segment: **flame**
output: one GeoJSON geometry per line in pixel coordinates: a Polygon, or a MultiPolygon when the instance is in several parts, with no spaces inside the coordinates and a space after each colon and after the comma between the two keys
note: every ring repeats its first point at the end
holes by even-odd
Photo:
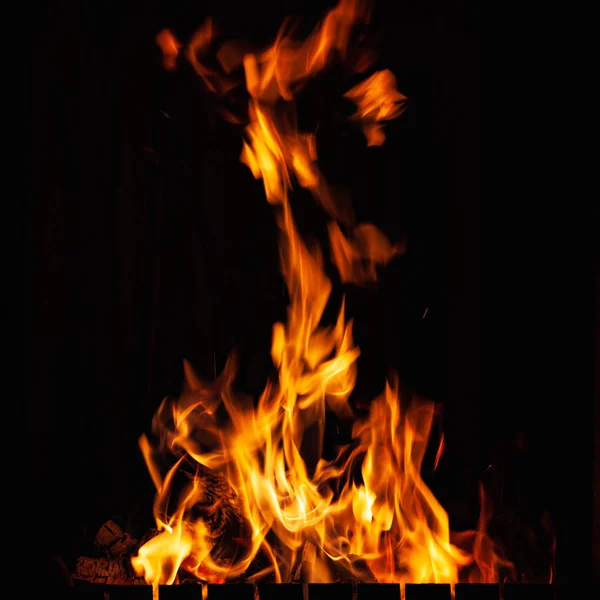
{"type": "Polygon", "coordinates": [[[445,450],[445,438],[443,432],[442,432],[439,443],[434,462],[433,469],[433,470],[437,469],[437,467],[442,456],[445,450]]]}
{"type": "Polygon", "coordinates": [[[360,284],[376,281],[377,277],[376,266],[386,264],[395,256],[401,254],[406,250],[403,243],[392,245],[382,232],[372,224],[368,223],[359,224],[353,231],[353,237],[349,239],[345,237],[337,222],[332,221],[329,225],[329,235],[332,255],[332,259],[338,270],[342,282],[360,284]]]}
{"type": "Polygon", "coordinates": [[[173,33],[167,29],[163,29],[156,35],[156,41],[163,53],[163,66],[168,70],[172,70],[176,68],[176,63],[179,52],[182,46],[181,45],[173,33]]]}
{"type": "MultiPolygon", "coordinates": [[[[420,475],[434,416],[433,403],[400,397],[397,380],[392,376],[364,418],[356,418],[348,400],[356,382],[359,351],[352,338],[352,321],[346,318],[343,300],[334,323],[324,324],[323,317],[332,289],[320,247],[304,242],[295,225],[289,200],[294,183],[310,191],[332,220],[329,228],[333,258],[343,281],[359,283],[376,280],[376,268],[403,251],[402,245],[393,245],[371,223],[353,226],[316,165],[315,135],[297,130],[294,98],[304,82],[326,66],[333,56],[345,57],[355,23],[368,21],[370,6],[357,0],[341,0],[304,42],[294,41],[283,27],[271,47],[258,54],[245,54],[243,64],[249,98],[249,121],[240,159],[263,184],[267,201],[273,205],[280,234],[281,269],[290,297],[286,322],[273,325],[271,355],[277,371],[256,402],[232,390],[237,366],[233,355],[215,382],[203,382],[185,362],[185,387],[180,399],[163,401],[153,421],[154,444],[144,435],[139,442],[157,491],[154,509],[159,534],[142,547],[132,562],[135,571],[155,586],[176,582],[180,567],[203,581],[225,581],[248,575],[252,580],[268,575],[278,582],[289,581],[300,564],[311,581],[332,581],[340,571],[364,580],[394,582],[458,582],[464,568],[477,572],[482,581],[497,581],[495,550],[471,533],[469,550],[452,543],[448,516],[420,475]],[[324,426],[329,416],[353,420],[352,443],[339,449],[333,460],[323,458],[324,426]],[[235,515],[235,532],[225,540],[227,530],[218,525],[225,514],[235,515]],[[352,239],[343,235],[337,222],[351,225],[352,239]],[[247,574],[252,564],[260,571],[247,574]]],[[[382,71],[347,93],[358,102],[369,131],[374,132],[372,124],[398,115],[402,95],[392,91],[393,75],[382,71]]],[[[210,20],[197,32],[187,53],[200,76],[216,91],[211,73],[197,61],[214,34],[210,20]]]]}
{"type": "Polygon", "coordinates": [[[384,70],[375,73],[367,79],[346,92],[345,96],[353,101],[357,105],[358,111],[354,114],[353,119],[361,121],[363,130],[368,146],[381,146],[385,140],[382,121],[386,121],[396,118],[404,111],[407,98],[396,90],[396,78],[390,70],[384,70]]]}

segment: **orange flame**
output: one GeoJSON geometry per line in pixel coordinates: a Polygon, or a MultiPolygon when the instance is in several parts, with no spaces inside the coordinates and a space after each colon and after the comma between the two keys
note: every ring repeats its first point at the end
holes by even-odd
{"type": "Polygon", "coordinates": [[[361,121],[368,146],[381,146],[385,140],[382,121],[386,121],[396,118],[404,111],[407,98],[396,90],[396,78],[390,70],[384,70],[375,73],[366,80],[360,83],[347,92],[345,96],[354,101],[358,109],[352,119],[361,121]]]}
{"type": "Polygon", "coordinates": [[[172,70],[176,68],[176,62],[181,46],[177,39],[171,31],[167,29],[163,29],[156,35],[156,41],[163,53],[163,65],[168,70],[172,70]]]}
{"type": "Polygon", "coordinates": [[[403,244],[392,245],[381,231],[369,223],[359,224],[354,230],[352,239],[346,238],[337,223],[332,221],[329,225],[329,235],[333,262],[336,264],[342,283],[351,283],[360,284],[377,281],[376,265],[386,265],[395,256],[403,253],[405,249],[403,244]]]}
{"type": "MultiPolygon", "coordinates": [[[[163,401],[152,426],[160,442],[153,446],[145,436],[139,441],[157,492],[154,510],[159,532],[132,560],[135,571],[155,586],[176,582],[180,567],[204,581],[230,580],[244,575],[253,561],[263,560],[263,568],[253,578],[270,574],[276,582],[291,580],[293,565],[305,563],[311,581],[331,581],[339,568],[361,579],[394,582],[456,582],[467,566],[486,582],[497,580],[495,550],[478,539],[468,549],[452,544],[448,516],[420,475],[433,421],[433,403],[400,398],[395,378],[387,382],[383,393],[372,402],[368,417],[356,420],[348,400],[356,382],[359,350],[353,343],[352,322],[346,319],[343,300],[335,324],[325,325],[321,320],[333,286],[324,271],[322,251],[305,243],[296,228],[288,198],[294,182],[310,191],[332,219],[330,231],[333,258],[344,282],[375,281],[377,267],[402,251],[402,245],[393,245],[371,224],[357,225],[349,242],[335,221],[350,222],[317,167],[314,135],[298,132],[293,98],[304,81],[325,67],[335,53],[345,56],[355,23],[368,20],[368,5],[357,0],[342,0],[304,42],[295,42],[281,30],[272,46],[259,54],[245,54],[243,61],[249,98],[249,119],[241,159],[263,182],[267,201],[274,206],[280,231],[281,268],[290,298],[286,321],[273,326],[271,353],[278,377],[268,382],[256,403],[232,390],[236,369],[233,355],[214,383],[202,382],[185,362],[186,385],[178,401],[163,401]],[[351,444],[340,448],[333,461],[322,458],[325,419],[331,412],[341,419],[354,419],[351,444]],[[216,538],[211,523],[225,504],[243,525],[230,552],[223,552],[224,541],[216,538]],[[165,456],[178,457],[163,479],[160,472],[165,456]],[[222,487],[217,499],[210,495],[208,482],[222,487]]],[[[390,75],[378,74],[348,93],[359,102],[362,117],[375,122],[400,114],[396,103],[404,96],[390,92],[390,75]]],[[[195,58],[213,34],[208,24],[197,33],[193,45],[195,58]]],[[[196,64],[196,69],[209,85],[211,74],[196,64]]]]}
{"type": "Polygon", "coordinates": [[[209,18],[197,29],[188,45],[186,49],[186,56],[198,75],[202,78],[208,89],[213,92],[222,95],[237,85],[235,81],[215,69],[207,67],[201,59],[208,53],[212,43],[217,33],[213,24],[212,19],[209,18]]]}
{"type": "Polygon", "coordinates": [[[442,432],[440,439],[440,440],[436,454],[433,467],[433,470],[437,469],[437,467],[445,449],[445,440],[444,435],[442,432]]]}

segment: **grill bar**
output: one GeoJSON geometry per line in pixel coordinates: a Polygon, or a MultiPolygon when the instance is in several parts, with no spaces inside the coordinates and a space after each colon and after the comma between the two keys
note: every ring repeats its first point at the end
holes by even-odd
{"type": "Polygon", "coordinates": [[[405,589],[405,596],[406,600],[450,600],[451,596],[451,586],[448,584],[406,584],[405,589]]]}
{"type": "MultiPolygon", "coordinates": [[[[447,584],[381,584],[259,584],[255,586],[251,584],[224,584],[159,586],[159,600],[452,600],[451,586],[447,584]]],[[[569,587],[546,584],[507,584],[502,586],[493,584],[456,584],[454,600],[572,600],[569,587]]],[[[70,588],[63,598],[67,600],[152,600],[152,590],[150,586],[142,585],[82,585],[70,588]]],[[[54,599],[61,596],[49,591],[46,597],[54,599]]],[[[45,596],[39,595],[40,600],[45,596]]]]}
{"type": "Polygon", "coordinates": [[[500,600],[500,586],[487,584],[457,584],[455,587],[455,600],[500,600]]]}
{"type": "Polygon", "coordinates": [[[503,591],[503,600],[555,600],[554,587],[546,585],[524,584],[519,585],[515,584],[505,584],[503,591]]]}
{"type": "Polygon", "coordinates": [[[335,589],[332,593],[331,584],[308,584],[308,598],[311,600],[354,600],[353,595],[353,586],[349,583],[342,584],[335,584],[335,589]]]}
{"type": "Polygon", "coordinates": [[[226,584],[208,584],[207,589],[207,598],[214,600],[254,600],[255,588],[252,584],[226,584]]]}

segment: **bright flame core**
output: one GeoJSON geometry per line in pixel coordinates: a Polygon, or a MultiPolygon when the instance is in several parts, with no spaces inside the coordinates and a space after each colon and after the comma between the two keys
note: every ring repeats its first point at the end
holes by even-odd
{"type": "MultiPolygon", "coordinates": [[[[294,97],[303,82],[325,67],[334,51],[345,56],[355,23],[368,20],[368,7],[361,1],[342,0],[303,43],[280,34],[271,47],[259,54],[246,54],[242,60],[249,97],[249,119],[241,159],[263,183],[267,200],[275,207],[280,234],[281,265],[290,300],[286,322],[273,325],[271,354],[278,380],[268,382],[257,403],[234,393],[235,361],[232,356],[216,382],[202,382],[185,362],[186,387],[177,402],[163,401],[152,425],[161,442],[154,448],[144,435],[139,442],[157,490],[154,513],[160,533],[144,545],[132,560],[136,572],[154,585],[175,583],[180,567],[204,581],[217,582],[242,577],[259,557],[265,566],[254,578],[269,574],[278,582],[290,580],[303,548],[311,581],[333,581],[339,568],[357,578],[389,582],[497,581],[499,568],[508,566],[485,535],[486,518],[481,518],[479,531],[460,535],[461,548],[452,543],[448,516],[419,475],[433,422],[433,403],[401,400],[396,380],[387,381],[383,393],[372,402],[368,416],[358,420],[347,402],[356,380],[359,350],[353,343],[351,321],[346,320],[343,301],[334,325],[321,324],[332,286],[323,269],[323,257],[319,247],[308,248],[296,229],[289,201],[293,181],[310,191],[332,220],[329,229],[332,257],[343,282],[359,283],[376,280],[376,268],[404,250],[401,245],[392,245],[373,224],[352,225],[317,168],[315,136],[297,131],[294,97]],[[351,444],[341,448],[330,462],[322,458],[325,419],[329,411],[342,419],[354,419],[351,444]],[[215,539],[208,521],[226,506],[245,524],[230,552],[222,553],[223,539],[215,539]],[[159,462],[167,454],[179,457],[163,479],[159,462]],[[222,493],[207,503],[207,483],[218,481],[222,493]],[[310,436],[309,460],[303,443],[310,436]],[[347,239],[338,222],[350,229],[347,239]]],[[[406,98],[395,89],[395,77],[388,71],[379,71],[346,94],[359,108],[353,118],[361,121],[369,146],[384,143],[382,122],[400,115],[406,98]]],[[[199,63],[199,55],[209,45],[212,29],[210,21],[199,29],[186,53],[211,90],[227,89],[227,83],[217,85],[218,74],[199,63]]],[[[171,69],[180,47],[174,36],[162,31],[158,41],[165,51],[165,64],[171,69]]]]}

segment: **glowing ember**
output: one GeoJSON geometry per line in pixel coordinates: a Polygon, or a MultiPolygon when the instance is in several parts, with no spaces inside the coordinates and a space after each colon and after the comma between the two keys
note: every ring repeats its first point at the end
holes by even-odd
{"type": "MultiPolygon", "coordinates": [[[[317,167],[314,135],[297,131],[294,98],[305,81],[324,68],[335,52],[345,56],[355,23],[368,20],[368,6],[357,0],[342,0],[304,42],[298,42],[280,32],[272,46],[258,54],[246,54],[242,59],[249,99],[249,119],[241,159],[263,183],[267,200],[274,208],[280,232],[281,267],[290,298],[286,322],[273,327],[271,354],[278,373],[255,402],[232,392],[236,361],[232,356],[218,379],[210,384],[200,381],[186,362],[184,392],[177,402],[163,401],[152,426],[160,441],[156,448],[143,436],[140,444],[157,490],[155,515],[160,534],[145,544],[133,560],[135,571],[153,585],[175,583],[180,567],[203,581],[216,582],[242,577],[252,564],[261,566],[251,579],[267,575],[278,582],[291,580],[293,566],[302,560],[312,582],[334,581],[339,569],[359,579],[386,582],[414,582],[496,581],[500,567],[508,567],[484,532],[490,514],[484,501],[479,530],[451,537],[448,516],[419,475],[434,418],[433,403],[400,398],[396,380],[386,381],[382,394],[372,402],[368,417],[357,419],[347,401],[356,381],[359,350],[353,343],[351,321],[346,320],[343,301],[335,325],[326,326],[321,323],[332,285],[324,270],[321,249],[307,246],[296,229],[289,201],[293,181],[310,191],[332,220],[329,229],[333,260],[344,282],[361,283],[376,280],[376,269],[403,251],[403,245],[393,245],[373,224],[354,224],[336,200],[317,167]],[[325,420],[329,411],[344,419],[354,419],[351,444],[339,449],[334,461],[321,458],[325,420]],[[227,550],[222,536],[216,538],[210,521],[225,510],[225,503],[242,524],[227,550]],[[206,503],[208,481],[227,482],[221,495],[206,503]],[[160,473],[165,454],[178,458],[164,478],[160,473]],[[303,442],[309,433],[314,460],[307,460],[303,442]],[[339,223],[349,232],[346,238],[339,223]]],[[[374,74],[346,94],[359,107],[353,118],[360,120],[369,145],[384,143],[382,121],[399,116],[406,98],[395,89],[395,78],[388,70],[374,74]]],[[[199,59],[211,41],[212,27],[208,21],[196,34],[187,49],[188,58],[213,92],[230,88],[225,76],[203,66],[199,59]]],[[[170,66],[180,47],[171,34],[164,32],[158,38],[170,66]]],[[[368,55],[355,62],[364,69],[368,55]]]]}

